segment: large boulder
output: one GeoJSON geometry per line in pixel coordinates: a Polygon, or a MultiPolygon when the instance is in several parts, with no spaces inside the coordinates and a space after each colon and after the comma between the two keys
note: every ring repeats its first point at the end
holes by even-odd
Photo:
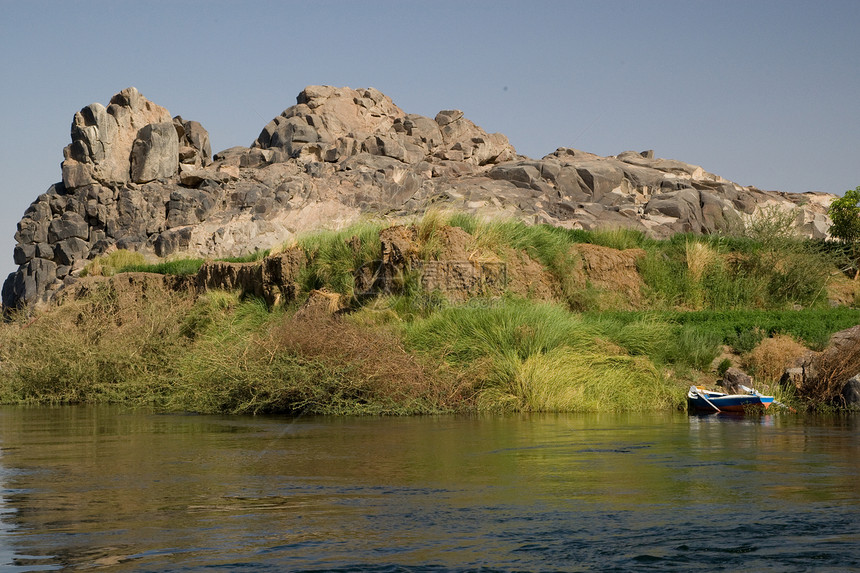
{"type": "Polygon", "coordinates": [[[198,168],[208,166],[212,161],[212,151],[208,131],[197,121],[186,121],[178,115],[173,118],[173,122],[177,135],[179,147],[179,161],[185,168],[198,168]]]}
{"type": "Polygon", "coordinates": [[[179,141],[177,132],[172,121],[166,122],[149,124],[141,128],[133,144],[131,156],[131,180],[136,183],[145,183],[156,179],[170,177],[177,173],[179,162],[179,141]]]}
{"type": "Polygon", "coordinates": [[[656,195],[646,204],[644,211],[645,215],[658,214],[677,219],[677,231],[700,233],[703,228],[702,222],[703,217],[699,191],[692,188],[685,188],[656,195]]]}
{"type": "Polygon", "coordinates": [[[107,108],[98,103],[93,103],[75,114],[71,130],[72,143],[64,149],[64,159],[62,167],[64,185],[69,189],[96,182],[114,186],[126,183],[131,177],[131,160],[132,150],[142,129],[151,124],[172,123],[171,116],[166,109],[149,101],[133,86],[113,96],[107,108]]]}
{"type": "Polygon", "coordinates": [[[24,301],[31,302],[37,302],[44,299],[57,279],[57,264],[52,261],[41,258],[34,258],[23,265],[15,272],[9,275],[3,285],[2,292],[3,305],[7,308],[13,308],[22,306],[18,303],[24,301]]]}
{"type": "Polygon", "coordinates": [[[741,386],[752,387],[753,383],[752,377],[736,367],[729,367],[726,371],[720,384],[727,394],[740,394],[745,393],[741,387],[741,386]]]}
{"type": "Polygon", "coordinates": [[[357,90],[327,86],[309,86],[298,95],[296,103],[266,125],[252,147],[262,149],[280,148],[284,154],[270,156],[270,160],[299,159],[307,161],[339,162],[362,152],[392,158],[407,164],[415,164],[422,161],[455,161],[478,165],[488,165],[514,159],[517,153],[502,134],[488,134],[463,116],[462,110],[448,110],[439,112],[434,120],[422,116],[407,114],[382,93],[372,88],[357,90]]]}
{"type": "Polygon", "coordinates": [[[841,398],[846,406],[852,409],[856,409],[860,408],[860,372],[847,381],[843,387],[840,394],[841,398]]]}

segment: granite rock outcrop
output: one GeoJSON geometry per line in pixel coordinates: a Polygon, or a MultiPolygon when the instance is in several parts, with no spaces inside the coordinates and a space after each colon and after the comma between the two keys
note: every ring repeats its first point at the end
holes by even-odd
{"type": "Polygon", "coordinates": [[[745,187],[681,161],[657,158],[652,152],[624,152],[608,158],[564,147],[538,160],[519,155],[504,135],[487,133],[457,110],[442,110],[433,118],[406,113],[378,90],[309,86],[298,95],[297,102],[267,124],[249,147],[233,147],[212,155],[208,133],[199,123],[174,116],[130,87],[114,96],[107,107],[94,102],[74,115],[70,144],[65,148],[61,180],[35,199],[18,224],[14,261],[20,267],[6,279],[2,291],[3,306],[10,308],[45,302],[76,277],[89,260],[117,248],[139,251],[153,258],[184,255],[211,258],[236,256],[282,244],[301,232],[347,225],[365,216],[399,220],[431,209],[452,209],[489,217],[505,217],[572,228],[631,227],[661,238],[677,232],[715,233],[732,231],[766,208],[776,207],[794,212],[800,232],[810,237],[825,237],[830,224],[825,212],[833,196],[819,193],[791,194],[745,187]]]}

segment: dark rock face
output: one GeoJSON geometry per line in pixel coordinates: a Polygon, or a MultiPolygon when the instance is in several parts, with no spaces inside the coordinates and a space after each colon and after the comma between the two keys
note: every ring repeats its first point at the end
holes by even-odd
{"type": "Polygon", "coordinates": [[[19,301],[26,300],[35,293],[44,292],[53,284],[56,279],[58,266],[55,262],[41,258],[35,258],[20,266],[17,272],[10,274],[4,283],[2,290],[2,295],[4,302],[4,306],[14,307],[4,301],[19,301]]]}
{"type": "Polygon", "coordinates": [[[841,397],[845,405],[854,409],[860,408],[860,374],[858,374],[848,380],[843,387],[841,393],[841,397]]]}
{"type": "Polygon", "coordinates": [[[655,158],[653,152],[624,152],[611,158],[564,147],[539,160],[519,156],[503,134],[488,134],[457,110],[443,110],[433,118],[406,113],[378,90],[309,86],[298,95],[296,103],[267,124],[250,147],[233,147],[212,156],[208,133],[199,123],[173,116],[131,87],[114,96],[107,107],[95,102],[75,114],[62,167],[62,180],[35,199],[18,224],[14,259],[19,268],[3,286],[3,305],[14,308],[49,300],[68,278],[76,276],[88,260],[117,248],[136,250],[152,258],[182,255],[212,257],[236,256],[284,243],[300,232],[343,226],[367,216],[405,217],[444,207],[488,217],[510,217],[571,228],[630,227],[660,238],[682,230],[704,233],[731,231],[768,206],[796,211],[800,231],[811,237],[824,237],[830,224],[825,211],[833,197],[821,194],[791,195],[743,187],[680,161],[655,158]]]}
{"type": "Polygon", "coordinates": [[[722,385],[727,394],[739,394],[744,393],[741,388],[741,386],[753,387],[752,377],[736,367],[731,367],[726,370],[722,381],[722,385]]]}

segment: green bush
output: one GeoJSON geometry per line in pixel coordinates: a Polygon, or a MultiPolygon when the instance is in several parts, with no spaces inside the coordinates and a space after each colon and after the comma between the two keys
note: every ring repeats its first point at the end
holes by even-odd
{"type": "Polygon", "coordinates": [[[826,301],[826,284],[837,265],[837,259],[814,242],[779,236],[765,241],[747,237],[676,235],[667,241],[645,243],[647,255],[638,261],[638,270],[643,280],[650,306],[660,309],[683,308],[691,310],[711,309],[722,310],[750,308],[778,309],[796,306],[822,306],[826,301]],[[691,245],[706,245],[713,258],[706,264],[700,264],[695,272],[691,272],[691,245]]]}
{"type": "Polygon", "coordinates": [[[688,275],[686,265],[679,254],[654,249],[646,251],[646,255],[638,260],[637,269],[645,286],[644,291],[650,307],[658,309],[670,309],[685,305],[694,298],[694,284],[688,275]]]}
{"type": "Polygon", "coordinates": [[[684,325],[678,331],[676,336],[671,345],[665,348],[665,352],[660,358],[667,363],[683,365],[702,371],[708,371],[713,360],[719,355],[722,348],[722,340],[718,334],[689,325],[684,325]]]}
{"type": "Polygon", "coordinates": [[[517,299],[503,299],[489,308],[474,306],[462,306],[445,308],[423,320],[417,320],[405,326],[406,343],[408,347],[421,352],[441,355],[453,364],[461,365],[485,358],[511,356],[523,360],[534,354],[543,353],[562,345],[582,348],[592,342],[595,332],[576,317],[558,305],[525,301],[517,299]]]}

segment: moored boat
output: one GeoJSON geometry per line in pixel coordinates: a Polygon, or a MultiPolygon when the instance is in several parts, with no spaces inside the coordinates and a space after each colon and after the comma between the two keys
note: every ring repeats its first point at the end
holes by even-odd
{"type": "Polygon", "coordinates": [[[743,394],[729,394],[708,390],[695,386],[691,386],[688,392],[688,410],[693,411],[719,413],[724,412],[743,412],[750,408],[755,407],[766,409],[774,402],[774,396],[766,396],[746,386],[739,386],[743,394]]]}

